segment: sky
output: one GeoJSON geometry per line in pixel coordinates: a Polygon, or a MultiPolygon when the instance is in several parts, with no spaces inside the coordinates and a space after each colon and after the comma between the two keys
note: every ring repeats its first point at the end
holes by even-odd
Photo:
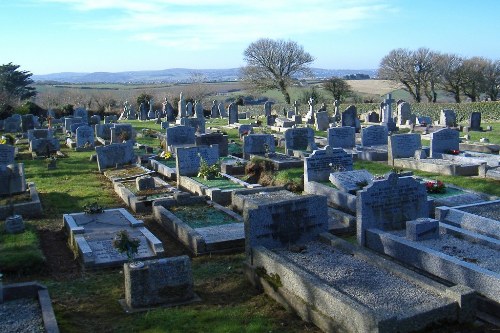
{"type": "Polygon", "coordinates": [[[500,46],[497,35],[500,30],[500,0],[490,0],[260,0],[242,1],[226,0],[0,0],[0,64],[13,63],[36,75],[64,72],[111,72],[168,69],[173,68],[208,69],[232,68],[244,66],[243,52],[253,42],[261,38],[291,40],[296,42],[315,58],[313,67],[332,69],[377,69],[381,59],[393,49],[402,48],[415,50],[423,46],[438,52],[457,54],[466,57],[479,56],[495,60],[500,59],[500,46]]]}

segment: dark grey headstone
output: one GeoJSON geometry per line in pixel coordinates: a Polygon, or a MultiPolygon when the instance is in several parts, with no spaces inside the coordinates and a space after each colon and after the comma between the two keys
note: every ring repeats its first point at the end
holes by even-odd
{"type": "Polygon", "coordinates": [[[97,156],[98,167],[101,172],[109,168],[113,168],[119,165],[125,165],[132,164],[136,162],[136,157],[134,153],[133,148],[132,142],[129,141],[124,143],[114,143],[109,145],[103,146],[98,146],[95,148],[97,156]]]}
{"type": "Polygon", "coordinates": [[[15,155],[15,147],[11,145],[5,144],[0,144],[0,165],[5,165],[12,164],[14,163],[15,155]]]}
{"type": "Polygon", "coordinates": [[[349,149],[355,147],[355,127],[346,126],[344,127],[337,127],[329,128],[327,132],[328,144],[330,146],[333,148],[345,148],[349,149]]]}
{"type": "Polygon", "coordinates": [[[306,151],[312,151],[318,148],[317,147],[314,137],[314,129],[307,127],[300,128],[295,128],[287,129],[284,134],[285,142],[285,153],[291,156],[293,150],[306,151]]]}
{"type": "Polygon", "coordinates": [[[178,147],[175,149],[176,161],[176,172],[178,176],[196,176],[198,173],[200,168],[201,158],[209,165],[212,165],[218,162],[219,158],[219,153],[217,144],[212,146],[186,147],[178,147]]]}
{"type": "Polygon", "coordinates": [[[450,151],[451,150],[459,150],[459,144],[460,140],[458,131],[453,129],[444,128],[430,134],[430,158],[441,158],[441,155],[450,151]]]}
{"type": "Polygon", "coordinates": [[[388,141],[388,130],[386,126],[380,125],[373,125],[362,129],[361,132],[361,142],[362,146],[387,145],[388,141]]]}
{"type": "Polygon", "coordinates": [[[352,156],[348,154],[341,148],[332,148],[327,146],[323,149],[314,150],[314,152],[304,159],[304,182],[314,181],[321,182],[328,181],[330,173],[341,170],[353,170],[353,161],[352,156]]]}

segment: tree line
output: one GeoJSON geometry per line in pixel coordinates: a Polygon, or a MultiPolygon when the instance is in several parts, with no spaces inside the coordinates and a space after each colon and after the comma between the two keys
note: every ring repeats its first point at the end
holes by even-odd
{"type": "Polygon", "coordinates": [[[467,58],[451,53],[440,53],[423,47],[416,50],[411,50],[399,48],[391,51],[381,60],[378,73],[379,78],[400,82],[411,95],[416,102],[420,102],[425,98],[430,102],[436,103],[438,89],[442,90],[452,95],[457,103],[461,103],[461,96],[466,96],[473,102],[479,101],[482,93],[494,102],[498,99],[500,90],[500,60],[493,60],[482,57],[475,57],[467,58]]]}

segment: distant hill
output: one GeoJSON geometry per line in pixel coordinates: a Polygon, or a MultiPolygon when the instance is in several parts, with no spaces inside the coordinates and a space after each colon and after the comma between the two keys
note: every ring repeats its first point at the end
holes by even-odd
{"type": "MultiPolygon", "coordinates": [[[[32,79],[37,82],[74,83],[179,83],[190,82],[194,74],[203,76],[206,81],[238,81],[240,68],[218,69],[199,69],[173,68],[171,69],[144,71],[112,72],[98,72],[90,73],[68,72],[56,73],[41,75],[33,75],[32,79]]],[[[366,74],[373,78],[376,74],[376,70],[371,69],[355,70],[347,70],[327,69],[313,68],[314,77],[318,79],[328,78],[333,76],[344,77],[345,75],[360,74],[366,74]]]]}

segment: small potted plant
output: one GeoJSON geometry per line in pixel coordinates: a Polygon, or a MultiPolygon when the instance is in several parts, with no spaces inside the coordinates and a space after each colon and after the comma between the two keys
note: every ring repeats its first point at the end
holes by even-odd
{"type": "Polygon", "coordinates": [[[129,264],[130,268],[141,268],[144,264],[139,261],[134,261],[134,257],[138,252],[138,248],[140,244],[140,240],[137,238],[130,237],[129,233],[125,230],[120,230],[117,234],[113,241],[113,247],[117,249],[121,253],[125,253],[127,257],[129,264]]]}
{"type": "Polygon", "coordinates": [[[200,166],[199,171],[197,176],[206,180],[209,180],[214,179],[220,176],[220,166],[219,162],[212,165],[209,165],[203,158],[199,153],[198,155],[200,159],[200,166]]]}

